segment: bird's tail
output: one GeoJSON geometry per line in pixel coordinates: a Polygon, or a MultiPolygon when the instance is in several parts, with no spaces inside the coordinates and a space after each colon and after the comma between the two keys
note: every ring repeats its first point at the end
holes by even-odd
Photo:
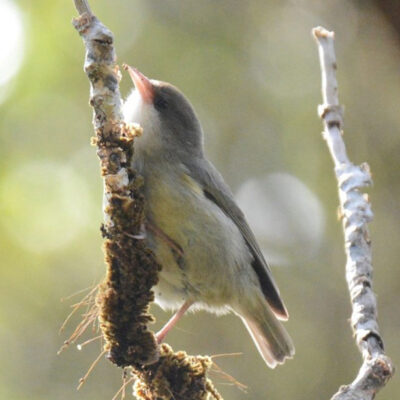
{"type": "Polygon", "coordinates": [[[292,358],[295,352],[293,342],[280,321],[276,317],[268,304],[263,298],[259,298],[255,303],[248,304],[245,306],[241,304],[237,311],[243,322],[250,334],[260,354],[266,363],[271,368],[275,368],[277,364],[283,364],[287,358],[292,358]]]}

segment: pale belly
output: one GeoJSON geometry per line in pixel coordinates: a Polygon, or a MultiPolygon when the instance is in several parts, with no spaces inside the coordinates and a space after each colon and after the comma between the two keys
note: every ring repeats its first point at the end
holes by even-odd
{"type": "Polygon", "coordinates": [[[181,248],[181,252],[164,238],[148,229],[148,242],[162,268],[158,285],[154,289],[156,301],[163,309],[177,309],[186,300],[195,301],[193,308],[205,308],[215,312],[224,312],[251,287],[257,288],[258,280],[251,266],[252,257],[239,230],[217,205],[205,197],[202,191],[192,179],[183,173],[167,174],[163,171],[152,171],[151,176],[145,176],[146,218],[181,248]],[[173,175],[174,185],[169,184],[173,175]]]}

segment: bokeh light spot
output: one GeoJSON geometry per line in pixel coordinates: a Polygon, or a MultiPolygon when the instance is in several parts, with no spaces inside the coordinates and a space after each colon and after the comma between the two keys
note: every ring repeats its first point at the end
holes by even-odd
{"type": "Polygon", "coordinates": [[[2,38],[2,42],[0,56],[0,88],[8,82],[18,71],[23,59],[24,41],[23,18],[18,6],[13,2],[9,0],[0,0],[0,37],[2,38]]]}
{"type": "Polygon", "coordinates": [[[325,225],[325,217],[323,208],[319,200],[313,192],[309,189],[298,178],[286,173],[273,173],[262,178],[249,180],[240,187],[236,197],[239,204],[243,210],[268,260],[278,264],[291,264],[291,260],[306,259],[313,256],[319,247],[323,236],[325,225]]]}
{"type": "Polygon", "coordinates": [[[67,166],[48,161],[41,161],[24,164],[7,174],[0,182],[0,211],[2,216],[1,223],[8,232],[10,236],[22,249],[37,253],[42,253],[62,248],[71,242],[88,222],[89,206],[89,195],[85,183],[75,171],[67,166]]]}

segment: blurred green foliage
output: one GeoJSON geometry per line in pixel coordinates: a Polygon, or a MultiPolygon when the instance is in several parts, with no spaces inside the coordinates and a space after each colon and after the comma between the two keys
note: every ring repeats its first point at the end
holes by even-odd
{"type": "MultiPolygon", "coordinates": [[[[352,162],[369,161],[375,183],[370,192],[375,218],[371,227],[375,274],[375,287],[379,301],[379,320],[388,353],[398,365],[400,360],[399,332],[400,271],[397,267],[400,232],[399,216],[400,90],[400,42],[383,17],[369,1],[259,0],[113,0],[91,1],[96,14],[114,32],[119,60],[136,66],[148,76],[173,83],[185,92],[196,108],[205,129],[207,153],[236,192],[247,180],[261,178],[274,171],[292,175],[311,191],[323,209],[325,228],[311,254],[307,248],[285,246],[288,262],[271,265],[291,315],[287,327],[296,343],[296,358],[274,371],[267,370],[239,319],[232,316],[217,317],[203,313],[186,316],[168,339],[172,346],[196,354],[243,352],[241,356],[221,358],[217,364],[249,387],[247,395],[215,373],[213,377],[225,399],[291,399],[328,398],[341,385],[353,379],[361,362],[348,323],[350,308],[344,277],[344,257],[341,227],[336,216],[337,194],[331,159],[319,132],[323,129],[315,110],[321,99],[317,50],[309,31],[318,24],[336,31],[340,98],[346,108],[345,139],[352,162]]],[[[71,1],[50,0],[14,2],[21,12],[24,35],[23,63],[12,79],[0,88],[0,349],[0,397],[10,399],[111,399],[121,384],[121,372],[105,360],[98,365],[83,388],[76,393],[76,385],[100,350],[100,344],[90,344],[78,353],[73,345],[59,357],[55,354],[80,317],[59,337],[58,330],[75,298],[61,303],[60,299],[101,280],[104,273],[100,233],[102,188],[95,151],[88,143],[92,132],[87,80],[82,68],[84,52],[82,43],[69,22],[76,13],[71,1]]],[[[382,393],[381,398],[398,398],[400,391],[396,378],[382,393]]],[[[170,316],[154,307],[158,328],[170,316]]],[[[125,75],[121,85],[125,97],[132,85],[125,75]]],[[[296,225],[296,215],[290,214],[290,224],[296,225]]],[[[293,196],[288,203],[296,207],[297,198],[293,196]]],[[[303,214],[301,223],[307,225],[307,214],[303,214]]],[[[7,1],[0,0],[0,12],[7,1]]],[[[2,60],[5,69],[9,60],[2,60]]]]}

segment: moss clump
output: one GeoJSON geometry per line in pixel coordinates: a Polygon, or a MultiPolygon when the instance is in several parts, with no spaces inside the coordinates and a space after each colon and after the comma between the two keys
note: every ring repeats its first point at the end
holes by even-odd
{"type": "Polygon", "coordinates": [[[136,127],[123,124],[109,130],[98,130],[95,141],[102,164],[102,174],[105,180],[107,204],[105,210],[106,222],[101,229],[105,239],[104,248],[107,271],[106,277],[99,290],[97,300],[100,324],[106,343],[109,360],[121,367],[149,364],[158,360],[158,346],[154,336],[146,327],[153,319],[148,310],[150,303],[155,299],[151,289],[157,283],[160,266],[155,260],[153,254],[146,248],[141,231],[144,217],[144,201],[141,192],[144,181],[131,169],[133,150],[133,139],[139,132],[136,127]]]}
{"type": "Polygon", "coordinates": [[[188,356],[185,352],[181,352],[174,353],[171,347],[166,344],[162,344],[160,351],[160,357],[157,363],[141,368],[137,368],[133,372],[137,379],[135,383],[134,390],[135,395],[138,399],[145,400],[206,400],[212,398],[218,400],[223,400],[207,377],[207,372],[213,363],[209,357],[193,356],[188,356]]]}

